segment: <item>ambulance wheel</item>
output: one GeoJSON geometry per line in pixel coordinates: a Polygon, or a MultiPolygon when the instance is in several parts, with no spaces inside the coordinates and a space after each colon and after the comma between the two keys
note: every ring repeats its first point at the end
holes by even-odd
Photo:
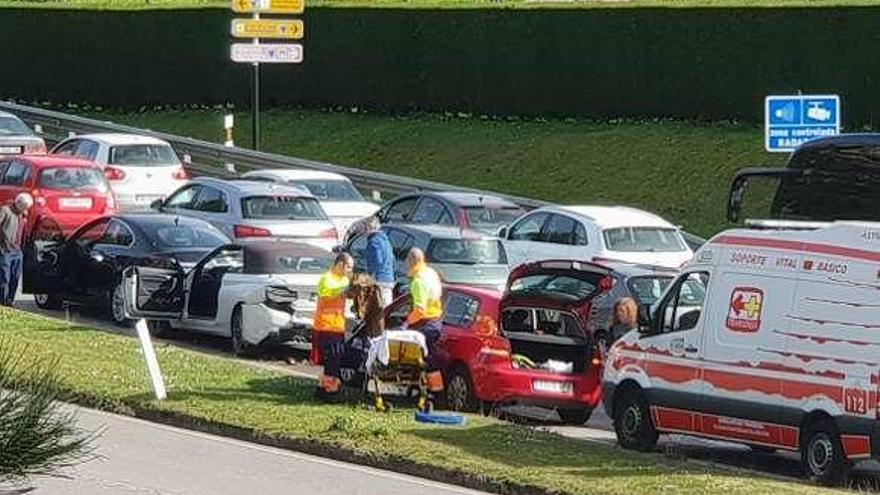
{"type": "Polygon", "coordinates": [[[569,408],[563,409],[561,408],[556,410],[562,422],[568,425],[572,425],[577,426],[585,424],[591,416],[592,412],[592,408],[569,408]]]}
{"type": "Polygon", "coordinates": [[[479,401],[475,395],[473,385],[467,369],[461,366],[457,366],[450,371],[447,378],[447,383],[444,392],[445,406],[452,411],[461,412],[472,412],[477,410],[479,406],[479,401]]]}
{"type": "Polygon", "coordinates": [[[241,305],[239,305],[234,310],[231,319],[230,329],[231,331],[231,343],[234,354],[238,356],[247,356],[251,350],[251,346],[243,337],[243,322],[241,305]]]}
{"type": "Polygon", "coordinates": [[[42,293],[40,294],[34,294],[34,300],[37,307],[41,309],[45,309],[54,310],[61,309],[63,300],[58,294],[50,293],[42,293]]]}
{"type": "Polygon", "coordinates": [[[830,486],[837,485],[846,478],[851,466],[843,451],[839,433],[833,421],[829,419],[824,419],[807,425],[802,434],[801,459],[808,478],[823,485],[830,486]]]}
{"type": "Polygon", "coordinates": [[[620,446],[626,449],[642,451],[651,451],[655,448],[658,438],[658,434],[652,423],[647,402],[642,391],[638,389],[624,390],[615,407],[614,426],[617,439],[620,446]]]}

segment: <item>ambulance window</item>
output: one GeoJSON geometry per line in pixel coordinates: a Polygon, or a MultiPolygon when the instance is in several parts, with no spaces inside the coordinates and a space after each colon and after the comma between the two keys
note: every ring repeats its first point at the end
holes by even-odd
{"type": "Polygon", "coordinates": [[[666,300],[661,312],[663,319],[661,332],[666,333],[689,330],[695,328],[700,318],[710,274],[706,272],[694,272],[682,276],[677,280],[670,297],[666,300]]]}

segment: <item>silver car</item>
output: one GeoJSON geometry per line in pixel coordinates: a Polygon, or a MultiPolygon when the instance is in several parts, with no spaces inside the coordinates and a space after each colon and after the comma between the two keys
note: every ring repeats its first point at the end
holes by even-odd
{"type": "Polygon", "coordinates": [[[317,199],[304,189],[292,186],[259,181],[239,180],[228,180],[200,177],[194,179],[170,195],[167,199],[154,202],[152,208],[161,212],[202,219],[210,223],[234,240],[241,241],[258,238],[269,238],[300,241],[330,251],[339,242],[336,229],[321,207],[317,199]]]}
{"type": "Polygon", "coordinates": [[[0,155],[17,154],[40,154],[45,153],[47,149],[44,140],[36,135],[26,124],[13,114],[5,112],[0,112],[0,155]]]}

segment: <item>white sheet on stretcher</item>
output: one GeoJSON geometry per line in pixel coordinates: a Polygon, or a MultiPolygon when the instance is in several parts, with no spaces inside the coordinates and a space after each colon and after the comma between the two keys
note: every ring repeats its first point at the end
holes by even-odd
{"type": "Polygon", "coordinates": [[[367,358],[366,367],[368,374],[377,361],[386,366],[390,360],[389,341],[395,341],[414,343],[419,344],[425,355],[428,356],[428,349],[424,335],[420,332],[412,330],[387,330],[380,336],[372,339],[367,358]]]}

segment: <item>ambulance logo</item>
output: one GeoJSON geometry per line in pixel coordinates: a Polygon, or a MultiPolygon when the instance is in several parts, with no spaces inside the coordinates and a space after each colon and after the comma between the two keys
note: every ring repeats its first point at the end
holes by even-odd
{"type": "Polygon", "coordinates": [[[763,291],[757,288],[741,287],[733,289],[726,324],[727,328],[736,332],[757,332],[760,328],[763,303],[763,291]]]}

